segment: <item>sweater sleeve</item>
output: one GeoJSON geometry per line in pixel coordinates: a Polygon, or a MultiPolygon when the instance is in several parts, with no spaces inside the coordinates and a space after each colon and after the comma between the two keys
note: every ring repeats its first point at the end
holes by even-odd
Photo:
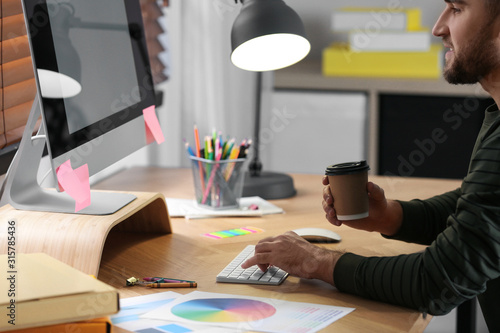
{"type": "Polygon", "coordinates": [[[398,233],[392,236],[387,236],[383,235],[385,238],[401,240],[407,242],[430,245],[436,238],[446,227],[447,217],[454,213],[458,199],[461,193],[460,188],[429,199],[423,200],[416,199],[408,202],[400,201],[403,211],[403,223],[398,233]]]}
{"type": "Polygon", "coordinates": [[[392,257],[364,257],[348,253],[340,258],[334,270],[334,281],[339,290],[377,300],[409,307],[435,315],[446,314],[462,302],[484,292],[487,282],[500,276],[500,133],[482,142],[470,164],[469,172],[462,184],[461,189],[434,200],[413,202],[405,206],[405,228],[399,233],[398,238],[426,242],[435,239],[423,252],[392,257]],[[445,220],[447,225],[442,232],[435,236],[440,227],[419,226],[422,219],[434,220],[433,215],[442,217],[445,211],[449,211],[451,203],[456,197],[456,205],[453,212],[445,220]],[[430,235],[411,236],[412,231],[422,233],[429,229],[430,235]]]}

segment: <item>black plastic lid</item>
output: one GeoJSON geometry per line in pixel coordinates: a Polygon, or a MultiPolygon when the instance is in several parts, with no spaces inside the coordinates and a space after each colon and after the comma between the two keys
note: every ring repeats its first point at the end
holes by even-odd
{"type": "Polygon", "coordinates": [[[366,171],[370,169],[366,161],[360,161],[356,162],[351,162],[343,163],[332,165],[327,167],[325,174],[330,176],[341,175],[352,174],[366,171]]]}

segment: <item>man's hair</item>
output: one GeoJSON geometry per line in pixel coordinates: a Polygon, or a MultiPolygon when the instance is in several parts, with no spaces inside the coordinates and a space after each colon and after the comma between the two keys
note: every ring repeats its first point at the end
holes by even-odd
{"type": "Polygon", "coordinates": [[[485,1],[486,9],[490,18],[490,22],[493,22],[500,14],[500,0],[483,0],[485,1]]]}

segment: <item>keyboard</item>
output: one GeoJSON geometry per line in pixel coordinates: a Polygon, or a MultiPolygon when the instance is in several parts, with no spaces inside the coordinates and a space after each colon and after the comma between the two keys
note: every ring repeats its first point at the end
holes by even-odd
{"type": "Polygon", "coordinates": [[[288,275],[288,273],[276,267],[270,267],[267,271],[263,272],[257,265],[251,267],[247,269],[242,269],[241,264],[254,255],[254,245],[248,245],[217,275],[216,280],[217,282],[230,283],[256,284],[277,285],[281,284],[285,280],[288,275]]]}

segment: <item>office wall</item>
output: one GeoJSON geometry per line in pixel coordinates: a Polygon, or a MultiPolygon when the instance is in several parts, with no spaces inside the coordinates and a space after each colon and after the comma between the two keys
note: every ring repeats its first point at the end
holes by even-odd
{"type": "MultiPolygon", "coordinates": [[[[445,5],[444,1],[426,0],[415,1],[411,0],[359,0],[354,3],[348,0],[313,0],[309,1],[297,0],[284,0],[302,17],[312,49],[307,59],[321,60],[322,50],[333,42],[345,41],[347,34],[343,33],[333,33],[330,28],[331,24],[331,15],[334,9],[349,6],[361,6],[387,8],[388,13],[394,8],[406,8],[420,6],[422,11],[422,25],[431,29],[445,5]]],[[[309,159],[309,170],[304,166],[298,167],[291,156],[280,155],[279,152],[287,152],[290,146],[298,144],[293,142],[294,136],[289,133],[293,130],[290,124],[288,131],[273,132],[273,141],[268,145],[270,148],[260,154],[264,167],[271,171],[302,172],[316,172],[321,168],[312,164],[313,160],[309,159]],[[288,165],[288,170],[281,168],[288,165]]],[[[301,135],[295,139],[299,140],[301,136],[309,137],[318,137],[318,133],[329,127],[325,117],[339,117],[339,110],[335,107],[335,101],[330,101],[331,106],[315,103],[310,105],[310,110],[308,120],[303,119],[300,125],[301,135]]],[[[272,119],[272,113],[275,107],[273,100],[272,84],[268,82],[264,87],[264,97],[262,105],[262,120],[261,127],[267,130],[269,119],[272,119]]],[[[308,153],[319,161],[327,151],[324,146],[328,144],[323,140],[320,145],[314,146],[316,150],[308,153]]],[[[289,103],[281,102],[281,108],[287,108],[292,111],[296,105],[289,99],[289,103]]],[[[354,148],[346,146],[345,153],[352,152],[354,148]]],[[[356,126],[366,125],[361,118],[356,126]]],[[[261,140],[266,140],[269,135],[261,134],[261,140]]],[[[331,122],[331,128],[338,126],[337,122],[331,122]]],[[[434,41],[440,43],[440,39],[434,36],[434,41]]],[[[354,121],[345,119],[346,124],[354,121]]],[[[364,127],[366,135],[369,127],[364,127]]],[[[297,95],[305,92],[298,90],[297,95]]],[[[367,145],[369,137],[366,137],[365,141],[367,145]]],[[[303,160],[296,163],[305,164],[303,160]]],[[[331,98],[335,99],[334,91],[331,98]]]]}
{"type": "MultiPolygon", "coordinates": [[[[182,139],[193,142],[192,126],[196,123],[203,132],[208,132],[215,128],[240,139],[254,136],[255,90],[255,75],[236,68],[230,63],[230,32],[232,24],[242,6],[230,0],[172,0],[170,10],[176,21],[169,32],[179,37],[172,42],[172,87],[167,87],[166,108],[160,116],[168,136],[173,134],[162,147],[150,155],[152,164],[170,166],[190,166],[183,150],[178,148],[183,146],[182,139]],[[202,43],[213,44],[211,48],[194,48],[202,43]]],[[[303,19],[312,48],[309,58],[320,59],[322,49],[333,41],[342,40],[343,36],[330,32],[330,18],[332,9],[351,5],[389,7],[400,6],[408,7],[421,6],[423,13],[423,23],[431,28],[444,6],[444,1],[426,0],[359,0],[354,3],[348,0],[285,0],[303,19]]],[[[270,93],[272,89],[272,73],[266,76],[270,84],[265,85],[262,112],[268,112],[272,109],[270,93]]],[[[262,156],[265,168],[268,156],[262,156]]],[[[280,147],[274,147],[279,151],[280,147]]]]}

